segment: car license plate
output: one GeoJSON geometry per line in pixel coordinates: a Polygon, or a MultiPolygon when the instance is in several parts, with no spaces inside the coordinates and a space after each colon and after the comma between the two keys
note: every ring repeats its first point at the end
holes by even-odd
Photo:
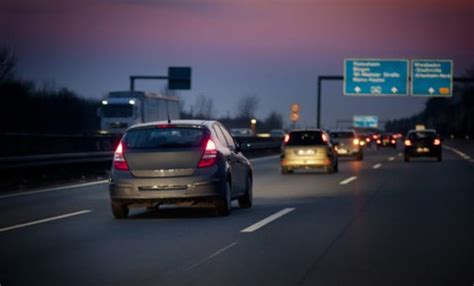
{"type": "Polygon", "coordinates": [[[415,150],[419,153],[425,153],[429,152],[429,148],[424,147],[420,147],[415,150]]]}
{"type": "Polygon", "coordinates": [[[346,154],[349,152],[345,149],[339,148],[341,149],[337,149],[337,152],[340,154],[346,154]]]}

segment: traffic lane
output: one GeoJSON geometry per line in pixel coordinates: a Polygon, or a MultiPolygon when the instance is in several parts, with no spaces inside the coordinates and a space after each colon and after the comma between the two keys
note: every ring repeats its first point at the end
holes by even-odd
{"type": "Polygon", "coordinates": [[[446,153],[443,162],[439,163],[429,159],[419,159],[406,163],[399,161],[384,165],[383,171],[393,174],[381,191],[377,192],[368,205],[350,225],[344,235],[340,237],[320,260],[315,262],[305,276],[304,285],[344,285],[348,284],[359,285],[471,285],[474,280],[474,248],[472,244],[474,240],[474,214],[471,209],[474,201],[472,169],[456,155],[446,153]]]}
{"type": "MultiPolygon", "coordinates": [[[[371,196],[393,178],[390,174],[371,169],[365,173],[358,179],[346,185],[333,184],[330,192],[320,195],[315,199],[307,199],[289,204],[296,209],[281,218],[252,233],[242,233],[235,245],[187,272],[169,276],[163,285],[195,285],[196,283],[204,285],[297,285],[315,260],[323,256],[332,243],[340,237],[348,226],[366,205],[371,196]]],[[[311,189],[307,189],[307,193],[311,193],[311,189]]],[[[297,187],[302,187],[301,181],[297,187]]]]}
{"type": "Polygon", "coordinates": [[[285,175],[280,175],[279,158],[264,163],[266,164],[258,168],[254,168],[254,197],[255,203],[262,204],[277,204],[281,202],[292,203],[306,202],[312,199],[316,200],[320,197],[329,196],[333,195],[333,188],[342,181],[354,176],[360,176],[367,172],[372,170],[374,164],[386,162],[390,159],[400,158],[399,154],[401,150],[387,149],[384,148],[379,150],[366,150],[364,160],[362,161],[357,161],[352,158],[341,157],[339,160],[339,173],[327,174],[320,170],[297,171],[293,174],[285,175]]]}
{"type": "Polygon", "coordinates": [[[464,153],[468,155],[472,158],[474,158],[474,140],[472,139],[447,139],[443,141],[443,145],[453,147],[464,153]]]}

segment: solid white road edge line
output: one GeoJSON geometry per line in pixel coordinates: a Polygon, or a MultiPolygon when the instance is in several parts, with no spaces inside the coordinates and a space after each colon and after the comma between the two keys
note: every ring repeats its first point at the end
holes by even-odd
{"type": "Polygon", "coordinates": [[[285,208],[278,212],[246,228],[242,230],[241,231],[241,232],[246,233],[253,232],[259,229],[273,221],[295,210],[295,208],[285,208]]]}
{"type": "Polygon", "coordinates": [[[355,176],[351,176],[353,177],[350,177],[340,182],[339,184],[344,185],[349,183],[357,179],[357,177],[355,176]]]}
{"type": "Polygon", "coordinates": [[[21,224],[3,228],[0,228],[0,232],[5,232],[7,231],[25,227],[29,226],[48,222],[61,219],[79,215],[92,212],[91,210],[84,210],[80,211],[67,214],[57,216],[39,220],[21,224]]]}
{"type": "Polygon", "coordinates": [[[379,163],[374,165],[373,164],[373,169],[377,169],[381,167],[383,165],[379,163]]]}
{"type": "Polygon", "coordinates": [[[250,160],[251,163],[260,162],[260,161],[264,161],[272,159],[279,158],[280,156],[280,154],[276,154],[278,155],[273,155],[262,157],[251,159],[250,160]]]}
{"type": "Polygon", "coordinates": [[[455,148],[450,146],[444,145],[442,147],[451,151],[455,153],[464,159],[469,160],[472,158],[470,156],[455,148]]]}
{"type": "Polygon", "coordinates": [[[3,195],[0,195],[0,199],[22,196],[28,195],[35,194],[50,192],[54,191],[63,190],[88,186],[96,185],[100,184],[104,184],[108,182],[108,180],[100,180],[102,181],[97,181],[85,183],[70,185],[63,186],[51,188],[41,189],[30,191],[16,193],[3,195]]]}
{"type": "Polygon", "coordinates": [[[229,245],[215,252],[209,256],[192,265],[185,269],[185,271],[188,271],[193,269],[199,266],[208,261],[214,257],[229,249],[237,244],[237,240],[229,245]]]}

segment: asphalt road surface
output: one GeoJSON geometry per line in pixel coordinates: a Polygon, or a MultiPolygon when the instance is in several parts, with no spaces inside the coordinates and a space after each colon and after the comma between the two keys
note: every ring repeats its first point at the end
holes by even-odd
{"type": "Polygon", "coordinates": [[[466,151],[456,149],[465,155],[444,148],[444,160],[439,163],[432,159],[415,159],[408,163],[403,162],[400,150],[386,149],[367,152],[363,162],[341,159],[339,173],[327,175],[320,172],[304,172],[286,176],[279,175],[278,157],[262,158],[254,161],[254,208],[239,210],[236,201],[230,217],[216,217],[211,209],[186,207],[164,207],[158,211],[132,210],[130,219],[116,221],[111,215],[106,183],[101,183],[65,189],[0,197],[0,285],[316,285],[474,285],[474,163],[471,158],[473,147],[466,151]]]}

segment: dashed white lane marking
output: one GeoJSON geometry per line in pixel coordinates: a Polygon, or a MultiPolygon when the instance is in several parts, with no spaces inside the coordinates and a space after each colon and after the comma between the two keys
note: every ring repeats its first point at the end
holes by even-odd
{"type": "Polygon", "coordinates": [[[383,165],[379,163],[380,164],[377,164],[373,165],[373,169],[377,169],[381,167],[383,165]]]}
{"type": "Polygon", "coordinates": [[[83,214],[91,212],[91,210],[84,210],[76,212],[75,212],[62,215],[48,218],[30,222],[11,226],[2,228],[1,227],[0,232],[4,232],[12,230],[29,226],[48,222],[52,221],[66,218],[83,214]]]}
{"type": "Polygon", "coordinates": [[[108,182],[108,180],[103,180],[99,181],[92,182],[77,184],[64,186],[51,188],[42,189],[31,191],[22,192],[18,193],[3,195],[0,196],[0,200],[1,199],[16,197],[28,195],[35,194],[50,192],[69,189],[82,187],[95,185],[104,184],[108,182]]]}
{"type": "Polygon", "coordinates": [[[349,183],[357,179],[357,177],[355,176],[351,176],[353,177],[350,177],[340,182],[339,184],[344,185],[349,183]]]}
{"type": "Polygon", "coordinates": [[[396,158],[393,157],[390,157],[389,156],[388,161],[392,161],[396,158]]]}
{"type": "Polygon", "coordinates": [[[398,156],[401,157],[403,156],[403,153],[399,152],[401,153],[398,153],[398,156]]]}
{"type": "Polygon", "coordinates": [[[464,159],[469,160],[472,158],[470,156],[455,148],[449,146],[443,145],[443,148],[447,149],[455,153],[464,159]]]}
{"type": "Polygon", "coordinates": [[[244,233],[253,232],[259,229],[273,221],[295,210],[295,208],[285,208],[278,212],[246,228],[240,231],[244,233]]]}
{"type": "Polygon", "coordinates": [[[237,244],[237,241],[234,242],[219,250],[215,252],[209,256],[192,265],[185,269],[185,271],[188,271],[193,269],[205,263],[223,252],[229,249],[237,244]]]}

